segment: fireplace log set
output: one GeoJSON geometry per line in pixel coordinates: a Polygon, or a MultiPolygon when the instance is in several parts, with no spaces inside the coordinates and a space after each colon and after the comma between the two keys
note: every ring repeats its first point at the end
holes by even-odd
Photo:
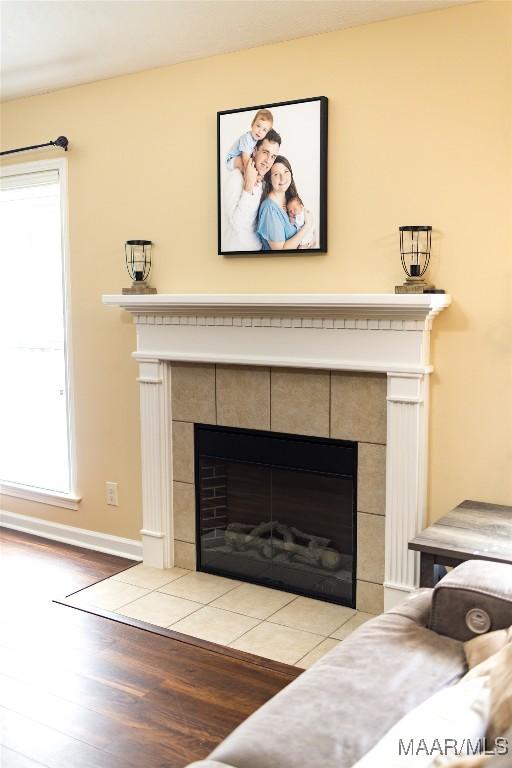
{"type": "Polygon", "coordinates": [[[255,526],[239,523],[230,523],[227,527],[225,533],[225,543],[231,550],[240,551],[255,550],[262,556],[268,559],[275,557],[277,553],[284,553],[292,562],[300,562],[330,571],[337,571],[341,566],[343,557],[340,552],[329,546],[331,540],[326,538],[307,534],[294,527],[282,524],[277,521],[268,521],[255,526]]]}

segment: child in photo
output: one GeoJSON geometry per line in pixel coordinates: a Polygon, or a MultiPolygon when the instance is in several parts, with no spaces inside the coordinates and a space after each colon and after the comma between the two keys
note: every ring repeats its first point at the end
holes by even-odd
{"type": "Polygon", "coordinates": [[[247,164],[258,141],[263,140],[273,125],[273,116],[269,109],[260,109],[256,114],[251,124],[250,130],[243,134],[232,146],[228,152],[226,162],[228,170],[232,170],[237,167],[243,174],[247,164]]]}
{"type": "MultiPolygon", "coordinates": [[[[298,231],[304,226],[305,220],[305,209],[301,199],[297,194],[288,200],[286,206],[288,217],[291,224],[296,226],[298,231]]],[[[298,247],[311,247],[315,241],[315,234],[313,229],[300,243],[298,247]]]]}

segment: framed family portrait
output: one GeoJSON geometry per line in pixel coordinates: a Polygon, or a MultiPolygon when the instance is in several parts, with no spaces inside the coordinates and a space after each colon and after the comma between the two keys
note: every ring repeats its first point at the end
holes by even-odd
{"type": "Polygon", "coordinates": [[[327,252],[327,97],[317,97],[217,112],[218,214],[218,251],[220,255],[283,255],[327,252]]]}

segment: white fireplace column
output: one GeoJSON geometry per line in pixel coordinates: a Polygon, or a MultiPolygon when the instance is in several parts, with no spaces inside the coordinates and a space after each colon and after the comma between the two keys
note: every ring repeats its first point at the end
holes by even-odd
{"type": "Polygon", "coordinates": [[[387,417],[384,608],[391,607],[419,584],[418,555],[408,550],[408,541],[426,526],[428,399],[430,373],[429,342],[432,319],[452,302],[449,295],[341,294],[246,294],[198,295],[103,296],[103,303],[123,308],[133,313],[136,325],[141,413],[143,552],[144,563],[158,568],[173,565],[173,536],[170,390],[171,386],[170,361],[387,373],[388,380],[387,395],[387,417]]]}
{"type": "Polygon", "coordinates": [[[171,494],[172,480],[169,476],[171,442],[170,437],[170,427],[169,366],[166,362],[138,357],[139,371],[141,430],[142,497],[143,527],[141,531],[143,547],[143,561],[145,565],[160,568],[167,568],[173,566],[172,525],[172,499],[171,494]]]}
{"type": "Polygon", "coordinates": [[[427,451],[429,374],[388,373],[387,402],[386,492],[385,547],[386,548],[384,590],[386,610],[400,601],[411,588],[419,584],[419,557],[417,553],[408,550],[408,542],[425,527],[426,515],[427,451]]]}

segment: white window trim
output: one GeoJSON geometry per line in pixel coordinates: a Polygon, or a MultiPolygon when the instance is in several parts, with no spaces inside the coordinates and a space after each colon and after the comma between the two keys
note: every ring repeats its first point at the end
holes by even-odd
{"type": "Polygon", "coordinates": [[[81,499],[77,491],[76,441],[75,418],[74,386],[72,352],[71,315],[70,259],[68,213],[68,178],[66,157],[0,166],[0,177],[55,170],[59,172],[60,194],[62,263],[63,281],[64,335],[64,346],[66,365],[67,411],[68,415],[70,490],[69,494],[7,482],[0,482],[0,493],[32,501],[73,509],[77,509],[81,499]]]}
{"type": "Polygon", "coordinates": [[[67,494],[14,483],[2,482],[0,485],[0,494],[4,496],[10,496],[48,505],[62,507],[78,511],[81,498],[71,493],[67,494]]]}

